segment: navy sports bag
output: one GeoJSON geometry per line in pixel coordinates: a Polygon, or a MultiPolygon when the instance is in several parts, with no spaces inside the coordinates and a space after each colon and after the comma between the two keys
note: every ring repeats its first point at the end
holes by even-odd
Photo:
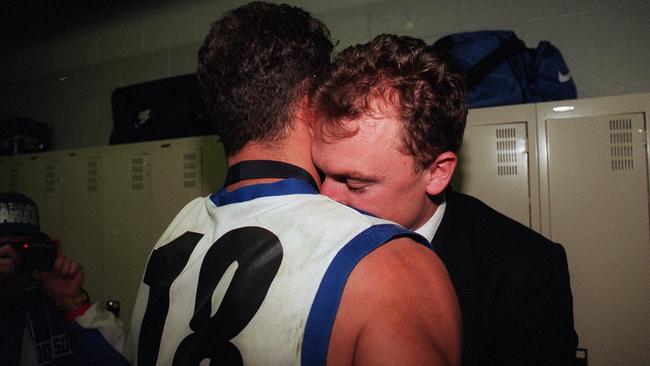
{"type": "Polygon", "coordinates": [[[453,34],[443,37],[434,43],[435,48],[448,54],[460,69],[466,73],[467,81],[467,104],[471,108],[578,98],[576,88],[568,68],[559,50],[547,41],[541,41],[536,49],[530,49],[511,31],[479,31],[453,34]]]}

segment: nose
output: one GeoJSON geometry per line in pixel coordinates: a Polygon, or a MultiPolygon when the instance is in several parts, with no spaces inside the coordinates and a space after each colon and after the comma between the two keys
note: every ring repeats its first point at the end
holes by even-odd
{"type": "Polygon", "coordinates": [[[342,184],[330,178],[326,177],[322,182],[321,187],[321,194],[322,194],[332,199],[344,204],[347,204],[345,197],[343,193],[343,189],[341,189],[342,184]]]}

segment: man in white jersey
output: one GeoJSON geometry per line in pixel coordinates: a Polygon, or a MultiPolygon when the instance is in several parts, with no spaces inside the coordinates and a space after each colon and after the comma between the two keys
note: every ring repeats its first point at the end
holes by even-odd
{"type": "Polygon", "coordinates": [[[328,66],[332,47],[326,27],[300,8],[257,2],[229,11],[213,25],[199,53],[198,76],[209,111],[224,144],[229,169],[224,188],[209,197],[194,199],[179,213],[157,243],[149,259],[135,305],[132,323],[139,365],[182,365],[215,364],[242,365],[458,365],[460,354],[460,329],[458,305],[446,271],[425,240],[392,223],[369,216],[317,194],[320,180],[311,159],[313,113],[309,101],[322,70],[328,66]]]}

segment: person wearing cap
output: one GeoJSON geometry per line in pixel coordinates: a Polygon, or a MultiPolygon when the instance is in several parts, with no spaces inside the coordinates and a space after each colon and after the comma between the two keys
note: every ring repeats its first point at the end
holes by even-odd
{"type": "Polygon", "coordinates": [[[128,365],[131,358],[131,340],[126,326],[110,312],[98,308],[96,303],[91,303],[88,294],[83,290],[84,270],[80,264],[65,257],[56,244],[40,231],[36,204],[25,195],[18,193],[0,193],[0,365],[128,365]]]}

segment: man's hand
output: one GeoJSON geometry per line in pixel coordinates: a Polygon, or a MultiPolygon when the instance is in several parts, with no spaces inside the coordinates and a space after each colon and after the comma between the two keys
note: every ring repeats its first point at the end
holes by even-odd
{"type": "Polygon", "coordinates": [[[60,253],[54,262],[52,270],[48,272],[41,272],[40,277],[41,283],[50,298],[57,304],[66,300],[72,299],[81,293],[84,279],[84,270],[80,264],[67,258],[60,253]]]}
{"type": "Polygon", "coordinates": [[[10,245],[7,244],[0,247],[0,284],[4,284],[5,282],[14,278],[16,270],[22,263],[20,257],[10,245]]]}

